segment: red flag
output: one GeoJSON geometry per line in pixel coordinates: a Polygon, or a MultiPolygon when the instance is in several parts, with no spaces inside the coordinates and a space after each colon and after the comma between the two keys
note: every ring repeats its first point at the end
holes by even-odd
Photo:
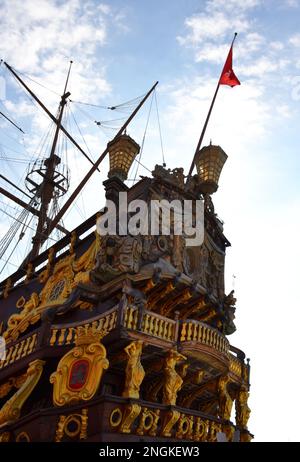
{"type": "Polygon", "coordinates": [[[234,73],[233,69],[232,68],[232,50],[233,46],[231,46],[230,50],[223,69],[220,77],[219,84],[222,85],[228,85],[232,87],[237,86],[235,85],[240,85],[240,82],[234,73]]]}

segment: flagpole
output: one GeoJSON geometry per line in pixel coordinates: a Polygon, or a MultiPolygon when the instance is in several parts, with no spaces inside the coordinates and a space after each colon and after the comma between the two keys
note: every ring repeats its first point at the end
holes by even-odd
{"type": "MultiPolygon", "coordinates": [[[[212,110],[214,106],[217,95],[219,90],[220,84],[220,80],[223,70],[223,68],[220,77],[218,81],[217,87],[214,94],[208,113],[201,133],[195,152],[192,163],[189,170],[188,177],[190,177],[194,168],[195,164],[196,156],[201,147],[202,143],[206,130],[211,114],[212,110]]],[[[231,49],[233,45],[237,35],[237,33],[235,33],[232,42],[230,49],[231,49]]]]}

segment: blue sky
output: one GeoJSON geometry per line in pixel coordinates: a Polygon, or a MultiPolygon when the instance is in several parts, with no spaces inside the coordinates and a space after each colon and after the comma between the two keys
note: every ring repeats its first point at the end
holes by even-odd
{"type": "MultiPolygon", "coordinates": [[[[299,374],[297,367],[299,304],[297,293],[299,274],[299,178],[300,162],[298,153],[300,105],[300,2],[296,0],[218,0],[196,1],[192,0],[88,1],[70,1],[40,0],[38,9],[36,0],[11,1],[1,0],[0,56],[25,75],[24,79],[54,112],[60,97],[29,80],[28,76],[61,94],[69,59],[74,60],[70,83],[71,99],[101,105],[111,105],[126,101],[145,93],[157,79],[160,83],[157,93],[165,156],[169,168],[183,166],[187,173],[210,102],[234,32],[239,33],[234,50],[234,69],[242,85],[233,89],[222,86],[204,141],[221,145],[229,157],[221,177],[220,188],[213,198],[218,213],[225,223],[225,232],[233,246],[228,250],[226,274],[227,292],[231,290],[235,273],[235,287],[238,299],[237,320],[238,331],[229,340],[244,350],[252,359],[252,387],[250,428],[258,440],[300,440],[296,418],[299,405],[295,399],[299,374]],[[289,386],[290,393],[282,391],[289,386]]],[[[23,137],[0,119],[0,139],[2,150],[8,157],[35,158],[38,152],[38,144],[48,125],[48,119],[30,101],[1,65],[0,73],[6,84],[6,93],[0,108],[16,120],[27,134],[23,137]]],[[[65,223],[70,229],[103,205],[102,181],[106,178],[108,163],[104,163],[101,175],[96,173],[75,206],[67,215],[65,223]]],[[[85,107],[89,119],[74,105],[72,109],[94,159],[101,153],[113,131],[100,131],[92,120],[106,120],[112,116],[106,111],[85,107]]],[[[156,117],[153,104],[142,160],[150,170],[162,160],[156,117]]],[[[72,176],[71,189],[89,168],[87,161],[69,145],[68,158],[72,176]]],[[[21,184],[26,168],[25,164],[4,162],[1,158],[1,171],[21,184]]],[[[128,132],[141,144],[150,101],[128,132]]],[[[2,235],[6,232],[10,220],[2,213],[0,227],[2,235]]],[[[1,207],[13,214],[18,213],[4,198],[1,207]]],[[[14,268],[12,259],[6,269],[11,272],[14,268]]],[[[73,124],[73,135],[82,142],[73,124]]],[[[147,175],[148,171],[140,167],[139,174],[147,175]]],[[[15,257],[21,259],[22,252],[15,257]]]]}

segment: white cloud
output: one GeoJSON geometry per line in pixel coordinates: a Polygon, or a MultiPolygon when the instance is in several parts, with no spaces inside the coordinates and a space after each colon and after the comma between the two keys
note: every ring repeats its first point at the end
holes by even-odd
{"type": "Polygon", "coordinates": [[[271,49],[272,49],[276,51],[280,51],[284,49],[284,44],[282,42],[278,41],[271,41],[269,45],[271,49]]]}
{"type": "Polygon", "coordinates": [[[296,34],[291,37],[290,36],[289,43],[296,47],[300,47],[300,34],[296,34]]]}
{"type": "Polygon", "coordinates": [[[285,0],[286,7],[287,6],[293,8],[298,8],[299,6],[299,1],[297,0],[285,0]]]}
{"type": "Polygon", "coordinates": [[[225,10],[226,10],[232,13],[234,11],[235,13],[243,11],[246,11],[255,7],[261,4],[261,0],[242,0],[244,1],[236,0],[208,0],[207,5],[206,7],[207,11],[220,10],[218,9],[225,10]]]}

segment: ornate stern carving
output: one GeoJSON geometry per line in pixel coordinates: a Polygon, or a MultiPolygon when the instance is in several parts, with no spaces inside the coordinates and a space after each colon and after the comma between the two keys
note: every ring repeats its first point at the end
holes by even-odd
{"type": "Polygon", "coordinates": [[[144,378],[145,374],[144,368],[141,363],[141,355],[142,351],[143,343],[142,341],[136,341],[131,343],[124,349],[128,357],[125,374],[126,374],[125,385],[123,393],[123,397],[130,398],[134,398],[139,399],[139,394],[140,386],[144,378]]]}
{"type": "Polygon", "coordinates": [[[247,426],[251,411],[248,405],[249,392],[248,391],[245,387],[242,387],[239,392],[236,401],[236,425],[245,430],[247,430],[247,426]]]}
{"type": "Polygon", "coordinates": [[[92,328],[85,329],[80,327],[78,331],[78,336],[75,342],[76,346],[61,359],[55,372],[50,377],[50,383],[53,383],[53,401],[56,406],[62,406],[74,403],[80,401],[88,401],[94,396],[99,386],[104,370],[108,368],[109,363],[106,357],[106,349],[99,341],[106,335],[106,331],[98,331],[92,328]]]}
{"type": "Polygon", "coordinates": [[[228,387],[229,379],[227,376],[220,378],[218,386],[219,400],[219,413],[220,417],[224,419],[229,421],[230,420],[233,403],[233,400],[228,391],[228,387]]]}
{"type": "Polygon", "coordinates": [[[65,435],[72,439],[79,436],[79,440],[83,440],[87,438],[88,418],[88,410],[83,408],[81,414],[72,414],[67,416],[63,415],[60,416],[56,431],[55,442],[60,442],[65,435]]]}
{"type": "Polygon", "coordinates": [[[45,362],[41,360],[37,359],[29,364],[26,374],[27,378],[23,384],[19,389],[4,405],[0,411],[0,427],[7,424],[15,421],[19,419],[22,407],[30,395],[37,384],[41,376],[45,362]]]}
{"type": "MultiPolygon", "coordinates": [[[[79,283],[90,284],[90,273],[94,266],[97,252],[100,246],[100,237],[97,232],[95,240],[84,254],[76,260],[74,252],[71,245],[71,254],[57,262],[52,271],[54,256],[54,250],[50,248],[48,263],[46,268],[39,277],[40,281],[46,283],[39,294],[33,292],[26,303],[19,299],[17,303],[17,308],[22,309],[21,313],[11,315],[8,321],[6,330],[3,335],[7,342],[16,340],[21,333],[25,332],[29,325],[34,324],[40,319],[43,311],[48,307],[61,305],[65,303],[70,295],[72,296],[79,283]]],[[[82,306],[82,302],[76,299],[75,306],[82,306]]]]}
{"type": "Polygon", "coordinates": [[[165,360],[164,375],[163,400],[163,404],[172,405],[176,405],[177,395],[178,392],[181,388],[183,381],[182,377],[176,372],[175,368],[176,364],[180,361],[188,359],[174,350],[170,350],[165,360]]]}

